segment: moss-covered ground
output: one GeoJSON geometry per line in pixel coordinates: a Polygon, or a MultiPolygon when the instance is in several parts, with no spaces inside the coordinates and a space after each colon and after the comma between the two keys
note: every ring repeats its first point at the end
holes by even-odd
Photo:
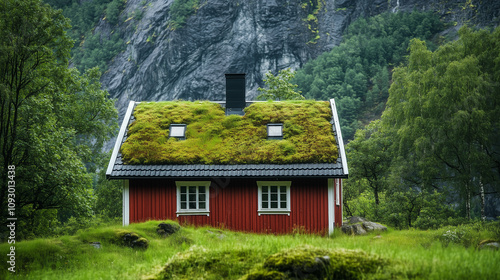
{"type": "Polygon", "coordinates": [[[116,225],[85,230],[72,236],[16,242],[16,273],[9,273],[5,259],[11,244],[0,244],[3,260],[0,266],[0,279],[278,279],[298,277],[312,279],[324,277],[328,279],[393,279],[499,279],[500,250],[479,250],[476,244],[450,236],[450,233],[466,230],[469,237],[475,240],[490,239],[499,240],[498,224],[492,227],[449,228],[432,231],[407,230],[403,231],[390,230],[381,233],[362,236],[347,236],[337,232],[331,237],[304,234],[272,235],[242,233],[213,228],[183,226],[181,230],[167,237],[161,237],[156,231],[159,220],[124,227],[116,225]],[[119,241],[125,230],[149,241],[148,249],[135,249],[125,246],[119,241]],[[98,249],[92,246],[89,242],[100,242],[102,247],[98,249]]]}
{"type": "Polygon", "coordinates": [[[189,102],[185,101],[177,101],[142,103],[138,104],[134,112],[135,121],[130,125],[126,142],[122,146],[123,159],[128,164],[241,164],[264,163],[313,163],[336,162],[338,151],[330,122],[332,118],[329,102],[308,100],[304,101],[263,102],[255,103],[246,108],[244,116],[232,115],[226,116],[223,108],[218,104],[206,101],[189,102]],[[283,140],[267,140],[267,123],[283,123],[283,140]],[[186,139],[169,138],[169,124],[186,124],[186,139]]]}

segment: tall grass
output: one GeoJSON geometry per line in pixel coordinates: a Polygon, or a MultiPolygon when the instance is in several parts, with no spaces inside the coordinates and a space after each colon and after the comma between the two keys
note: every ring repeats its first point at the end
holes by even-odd
{"type": "MultiPolygon", "coordinates": [[[[110,226],[80,231],[75,235],[49,239],[40,239],[16,243],[16,274],[8,273],[6,261],[1,262],[0,279],[140,279],[146,277],[154,278],[159,276],[186,279],[201,277],[208,279],[238,279],[253,269],[261,267],[266,258],[284,249],[294,248],[305,245],[329,250],[342,249],[360,249],[369,254],[374,254],[390,261],[390,265],[372,275],[365,275],[368,278],[431,279],[499,279],[500,251],[482,250],[464,240],[449,242],[443,239],[443,234],[450,230],[464,230],[459,228],[428,231],[407,230],[403,231],[390,230],[384,233],[361,236],[349,236],[337,233],[331,238],[305,234],[284,235],[280,236],[234,232],[206,227],[183,227],[179,232],[167,237],[160,237],[156,232],[157,220],[144,223],[131,225],[127,227],[110,226]],[[124,229],[135,233],[149,240],[149,247],[145,250],[132,249],[120,245],[114,238],[116,232],[124,229]],[[98,250],[88,243],[97,241],[101,242],[102,248],[98,250]],[[167,272],[163,269],[168,262],[173,268],[167,272]]],[[[482,230],[470,229],[466,238],[477,240],[482,239],[499,239],[494,230],[482,230]]],[[[0,251],[4,257],[11,244],[0,244],[0,251]]]]}

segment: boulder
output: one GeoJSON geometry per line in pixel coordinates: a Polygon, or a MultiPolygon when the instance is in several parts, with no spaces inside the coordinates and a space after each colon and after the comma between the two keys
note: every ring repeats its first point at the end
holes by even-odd
{"type": "Polygon", "coordinates": [[[119,244],[125,246],[130,247],[136,249],[147,249],[149,244],[149,242],[147,239],[140,236],[137,233],[125,231],[117,231],[116,235],[119,241],[117,241],[119,244]]]}
{"type": "Polygon", "coordinates": [[[268,257],[264,263],[263,268],[269,271],[277,271],[282,273],[286,276],[285,279],[325,279],[328,275],[330,264],[330,260],[329,251],[324,249],[305,246],[296,248],[283,250],[268,257]]]}
{"type": "Polygon", "coordinates": [[[137,234],[133,233],[127,233],[123,235],[122,239],[124,244],[129,247],[133,248],[142,249],[147,249],[148,245],[148,243],[147,239],[140,237],[137,234]]]}
{"type": "Polygon", "coordinates": [[[157,227],[157,233],[162,236],[165,237],[175,233],[179,231],[181,227],[180,226],[176,224],[166,223],[160,223],[157,227]]]}
{"type": "Polygon", "coordinates": [[[484,240],[479,243],[478,248],[479,250],[488,249],[495,250],[499,250],[500,248],[500,242],[499,242],[492,240],[484,240]]]}
{"type": "Polygon", "coordinates": [[[344,223],[341,229],[343,233],[354,235],[362,235],[368,233],[366,232],[381,231],[386,231],[387,227],[377,223],[369,221],[366,219],[361,217],[353,216],[348,221],[344,222],[344,223]]]}
{"type": "Polygon", "coordinates": [[[254,270],[240,279],[245,280],[267,280],[290,279],[360,279],[371,278],[367,274],[374,273],[385,266],[390,264],[390,262],[375,255],[369,254],[360,250],[352,250],[340,249],[330,250],[306,246],[302,246],[295,248],[285,249],[268,257],[260,269],[254,270]]]}
{"type": "Polygon", "coordinates": [[[365,218],[357,216],[353,216],[349,218],[348,223],[351,224],[355,224],[364,222],[369,221],[365,219],[365,218]]]}
{"type": "Polygon", "coordinates": [[[366,221],[362,223],[363,227],[367,232],[376,231],[386,231],[387,229],[388,228],[382,225],[374,222],[366,221]]]}

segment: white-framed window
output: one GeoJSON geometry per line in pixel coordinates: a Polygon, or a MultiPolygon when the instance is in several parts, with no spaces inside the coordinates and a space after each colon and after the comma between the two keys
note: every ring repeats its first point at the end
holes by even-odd
{"type": "Polygon", "coordinates": [[[268,124],[267,125],[267,139],[283,139],[283,123],[270,123],[268,124]]]}
{"type": "Polygon", "coordinates": [[[169,127],[169,137],[177,138],[177,139],[181,140],[185,140],[186,138],[186,129],[187,125],[185,124],[171,124],[169,127]]]}
{"type": "Polygon", "coordinates": [[[258,214],[285,214],[290,215],[291,209],[290,191],[291,181],[257,181],[258,189],[258,214]]]}
{"type": "Polygon", "coordinates": [[[209,215],[209,193],[210,181],[176,181],[177,191],[177,216],[182,215],[209,215]]]}

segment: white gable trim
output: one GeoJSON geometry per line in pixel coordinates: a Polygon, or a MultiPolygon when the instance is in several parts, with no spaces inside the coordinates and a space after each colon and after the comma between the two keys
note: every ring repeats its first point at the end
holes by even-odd
{"type": "Polygon", "coordinates": [[[112,172],[117,157],[127,128],[129,121],[136,103],[134,101],[130,101],[119,132],[118,136],[117,136],[115,144],[106,173],[106,176],[110,176],[112,172]]]}
{"type": "Polygon", "coordinates": [[[334,99],[330,99],[330,103],[331,107],[334,125],[336,134],[336,138],[339,150],[339,154],[341,158],[343,170],[343,174],[348,175],[348,169],[346,156],[340,126],[339,120],[338,116],[334,99]]]}

